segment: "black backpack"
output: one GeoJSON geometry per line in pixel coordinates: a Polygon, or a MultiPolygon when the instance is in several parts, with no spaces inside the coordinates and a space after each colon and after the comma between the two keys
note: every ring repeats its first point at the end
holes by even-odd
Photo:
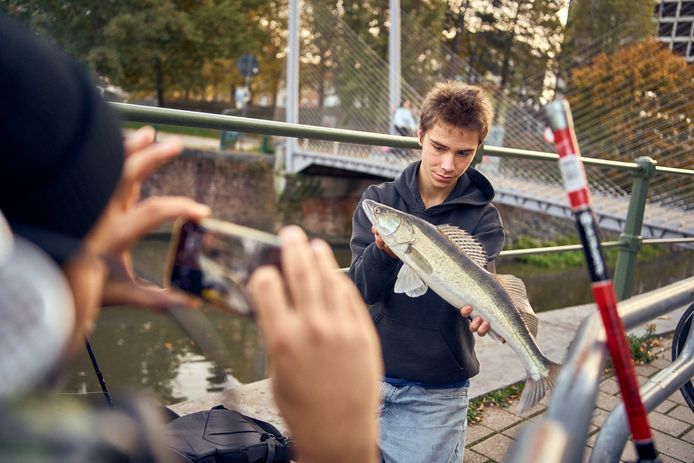
{"type": "Polygon", "coordinates": [[[293,447],[289,439],[281,434],[279,430],[269,423],[250,417],[218,405],[209,410],[176,417],[165,426],[165,432],[168,447],[178,456],[180,462],[217,463],[251,463],[290,462],[293,454],[293,447]]]}

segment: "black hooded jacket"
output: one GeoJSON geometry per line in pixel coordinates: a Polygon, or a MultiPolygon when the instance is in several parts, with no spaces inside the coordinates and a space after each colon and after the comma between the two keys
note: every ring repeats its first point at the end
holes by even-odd
{"type": "Polygon", "coordinates": [[[422,296],[415,298],[393,292],[394,284],[402,263],[399,259],[393,259],[376,247],[369,220],[361,206],[361,200],[370,199],[423,219],[435,225],[449,224],[464,229],[473,235],[485,248],[490,261],[496,258],[503,247],[504,231],[498,211],[490,202],[494,196],[493,187],[483,175],[470,166],[443,203],[426,209],[419,192],[417,177],[420,165],[419,161],[409,165],[394,181],[371,186],[365,190],[353,218],[353,229],[350,243],[352,258],[349,275],[359,288],[367,304],[381,340],[387,377],[434,385],[444,385],[458,383],[477,374],[479,370],[479,364],[474,352],[474,338],[469,329],[469,321],[460,315],[458,309],[450,305],[430,289],[422,296]]]}

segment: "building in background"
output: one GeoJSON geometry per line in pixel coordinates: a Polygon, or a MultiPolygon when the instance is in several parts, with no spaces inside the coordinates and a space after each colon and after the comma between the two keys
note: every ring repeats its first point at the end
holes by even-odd
{"type": "Polygon", "coordinates": [[[694,1],[688,0],[660,0],[656,6],[655,12],[658,23],[657,39],[667,44],[670,49],[675,53],[685,57],[689,63],[694,63],[694,30],[693,26],[694,18],[694,1]]]}

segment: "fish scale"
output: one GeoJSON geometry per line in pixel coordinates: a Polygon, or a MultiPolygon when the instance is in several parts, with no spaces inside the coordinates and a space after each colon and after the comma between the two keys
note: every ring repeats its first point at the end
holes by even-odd
{"type": "MultiPolygon", "coordinates": [[[[504,305],[508,306],[512,305],[511,300],[502,293],[503,289],[498,288],[498,283],[491,283],[487,281],[490,277],[489,273],[470,262],[465,263],[466,270],[455,262],[454,256],[460,259],[469,260],[464,254],[460,254],[458,248],[450,242],[438,243],[425,239],[426,234],[415,228],[416,241],[423,243],[422,248],[428,256],[432,256],[434,261],[441,263],[434,270],[429,278],[428,286],[454,307],[461,307],[468,304],[472,305],[475,312],[485,319],[494,321],[493,331],[509,342],[514,342],[518,334],[524,338],[523,342],[517,343],[517,349],[525,350],[531,360],[533,377],[539,377],[547,371],[539,360],[542,355],[534,340],[530,339],[530,334],[515,310],[494,312],[492,308],[504,305]],[[466,292],[454,291],[446,283],[450,281],[455,282],[457,287],[466,287],[466,292]]],[[[406,257],[406,263],[411,266],[416,264],[406,257]]]]}

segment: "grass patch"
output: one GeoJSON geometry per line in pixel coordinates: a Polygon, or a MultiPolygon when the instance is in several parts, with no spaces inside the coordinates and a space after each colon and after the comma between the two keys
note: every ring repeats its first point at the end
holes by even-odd
{"type": "Polygon", "coordinates": [[[519,382],[508,387],[487,393],[470,401],[467,412],[468,424],[475,424],[481,422],[484,413],[484,409],[491,406],[505,408],[511,405],[512,401],[520,396],[524,386],[524,382],[519,382]]]}
{"type": "Polygon", "coordinates": [[[181,135],[199,136],[200,137],[215,138],[219,139],[221,131],[219,130],[194,127],[179,126],[175,125],[151,124],[145,124],[137,122],[123,122],[122,125],[125,128],[136,129],[146,125],[152,125],[157,131],[174,134],[181,135]]]}
{"type": "Polygon", "coordinates": [[[636,364],[646,364],[651,362],[655,358],[654,349],[661,345],[658,336],[654,334],[655,332],[655,324],[649,324],[645,335],[639,337],[632,334],[628,334],[628,340],[633,358],[636,364]]]}
{"type": "MultiPolygon", "coordinates": [[[[643,336],[638,336],[631,334],[626,337],[631,351],[631,355],[635,364],[640,365],[647,364],[656,358],[655,349],[661,346],[660,338],[655,333],[655,324],[648,324],[646,332],[643,336]]],[[[610,357],[608,356],[605,369],[609,371],[613,371],[614,365],[610,357]]]]}
{"type": "MultiPolygon", "coordinates": [[[[582,251],[566,251],[562,252],[544,254],[521,256],[515,257],[514,261],[526,263],[537,267],[548,268],[563,268],[580,267],[585,265],[585,259],[582,251]]],[[[521,237],[514,241],[512,245],[505,246],[505,249],[528,249],[540,247],[547,247],[567,245],[580,244],[576,237],[570,236],[565,236],[552,240],[540,240],[528,237],[521,237]]],[[[645,245],[640,248],[637,259],[642,262],[651,260],[657,257],[668,253],[669,249],[665,246],[649,245],[645,245]]],[[[612,247],[603,249],[608,266],[612,268],[616,265],[619,249],[615,247],[612,247]]]]}

